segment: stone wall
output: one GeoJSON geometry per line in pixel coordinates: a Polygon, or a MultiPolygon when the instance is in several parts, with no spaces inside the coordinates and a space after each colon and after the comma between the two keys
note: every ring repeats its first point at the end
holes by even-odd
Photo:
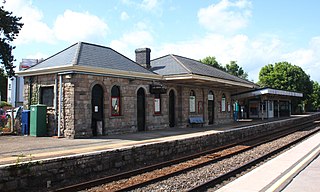
{"type": "MultiPolygon", "coordinates": [[[[120,134],[131,132],[137,132],[137,90],[142,87],[145,91],[146,97],[146,131],[169,128],[169,93],[172,89],[175,94],[175,127],[189,127],[189,117],[194,116],[200,116],[204,117],[206,126],[208,123],[208,113],[207,108],[209,91],[213,91],[215,104],[214,115],[214,124],[220,124],[232,121],[232,108],[230,112],[227,105],[225,113],[221,111],[221,102],[222,94],[226,95],[226,104],[231,104],[230,90],[218,90],[210,87],[190,85],[179,85],[172,83],[162,82],[168,89],[167,93],[161,95],[161,114],[154,114],[154,94],[150,94],[149,89],[149,85],[153,83],[149,80],[144,80],[97,75],[81,74],[66,74],[61,76],[63,81],[62,90],[62,104],[60,126],[61,124],[61,134],[68,138],[87,138],[92,136],[92,130],[91,125],[92,117],[92,108],[91,104],[92,96],[92,88],[98,84],[103,88],[103,135],[120,134]],[[121,94],[120,100],[121,106],[120,116],[111,116],[111,90],[113,86],[119,86],[121,94]],[[190,112],[189,98],[191,89],[195,92],[196,99],[195,104],[196,108],[196,112],[190,112]]],[[[58,119],[59,115],[59,80],[60,76],[52,75],[42,75],[34,77],[26,77],[24,95],[25,101],[24,105],[27,110],[31,104],[39,103],[40,94],[39,91],[41,87],[52,86],[57,96],[56,100],[57,110],[55,112],[53,106],[48,107],[48,136],[57,135],[57,128],[58,120],[55,121],[54,114],[58,119]],[[54,84],[56,79],[57,85],[54,84]]]]}
{"type": "MultiPolygon", "coordinates": [[[[49,75],[44,75],[32,77],[24,77],[24,90],[23,94],[24,100],[23,106],[24,104],[24,109],[30,109],[30,105],[35,105],[40,103],[40,91],[41,87],[53,87],[54,90],[55,88],[55,75],[51,74],[49,75]]],[[[48,136],[51,136],[56,134],[56,124],[54,121],[55,111],[53,106],[48,106],[47,109],[47,132],[48,136]]]]}
{"type": "Polygon", "coordinates": [[[120,171],[125,171],[135,169],[146,165],[176,158],[185,155],[189,155],[210,148],[218,146],[255,135],[259,135],[278,130],[289,124],[296,124],[320,117],[320,112],[314,115],[301,118],[295,118],[273,122],[236,129],[189,138],[166,141],[158,143],[144,144],[137,145],[133,147],[125,147],[118,149],[95,152],[59,158],[55,158],[0,166],[0,191],[39,191],[52,190],[56,188],[76,183],[86,179],[91,179],[114,174],[120,171]]]}

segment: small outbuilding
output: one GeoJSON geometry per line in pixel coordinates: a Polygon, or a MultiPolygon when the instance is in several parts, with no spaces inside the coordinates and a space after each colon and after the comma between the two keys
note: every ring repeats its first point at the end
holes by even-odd
{"type": "Polygon", "coordinates": [[[245,119],[248,118],[262,118],[260,119],[268,118],[272,118],[289,117],[291,114],[291,99],[294,97],[300,98],[304,96],[302,93],[280,90],[269,88],[262,88],[242,93],[233,94],[232,97],[233,100],[238,101],[240,107],[239,114],[239,118],[245,119]]]}

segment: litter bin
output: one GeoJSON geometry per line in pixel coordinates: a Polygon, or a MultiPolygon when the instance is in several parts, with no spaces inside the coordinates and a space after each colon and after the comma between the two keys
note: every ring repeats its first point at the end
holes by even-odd
{"type": "Polygon", "coordinates": [[[29,135],[30,127],[29,128],[30,124],[30,110],[23,110],[21,115],[22,127],[22,135],[29,135]]]}
{"type": "Polygon", "coordinates": [[[46,136],[47,134],[46,118],[47,112],[47,107],[48,106],[39,104],[37,105],[31,105],[30,108],[30,136],[46,136]]]}

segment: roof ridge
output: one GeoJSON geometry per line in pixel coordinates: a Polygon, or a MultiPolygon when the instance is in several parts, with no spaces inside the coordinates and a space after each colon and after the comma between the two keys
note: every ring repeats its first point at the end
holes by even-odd
{"type": "Polygon", "coordinates": [[[80,54],[83,42],[80,41],[76,44],[78,44],[77,50],[75,56],[74,60],[73,58],[73,63],[74,65],[78,65],[79,57],[80,59],[80,54]]]}
{"type": "Polygon", "coordinates": [[[172,58],[186,70],[190,73],[192,74],[192,71],[183,64],[180,60],[176,58],[176,55],[170,54],[169,54],[172,58]]]}
{"type": "Polygon", "coordinates": [[[230,76],[232,76],[237,79],[241,80],[246,81],[249,83],[251,83],[255,84],[256,83],[252,82],[251,81],[240,77],[229,73],[228,72],[223,70],[207,64],[203,63],[200,61],[190,58],[182,56],[176,55],[175,56],[181,57],[186,59],[191,60],[203,65],[207,66],[212,67],[216,70],[230,76]]]}
{"type": "Polygon", "coordinates": [[[48,57],[35,65],[29,68],[31,68],[35,66],[48,60],[61,53],[69,49],[77,44],[78,43],[75,43],[66,48],[48,57]]]}

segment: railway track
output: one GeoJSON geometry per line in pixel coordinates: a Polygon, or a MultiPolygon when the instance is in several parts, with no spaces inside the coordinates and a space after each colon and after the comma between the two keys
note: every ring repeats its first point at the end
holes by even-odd
{"type": "Polygon", "coordinates": [[[247,163],[228,172],[220,176],[203,183],[187,190],[186,191],[190,192],[205,191],[210,188],[214,187],[218,184],[222,183],[224,181],[236,176],[236,175],[241,173],[260,163],[277,154],[285,150],[309,137],[319,131],[319,129],[306,135],[284,146],[278,148],[266,154],[247,163]]]}
{"type": "MultiPolygon", "coordinates": [[[[312,121],[297,125],[294,125],[273,133],[260,137],[252,138],[247,140],[210,150],[201,153],[178,159],[158,164],[144,168],[120,174],[91,181],[86,182],[56,190],[57,191],[77,191],[86,189],[103,184],[104,190],[113,191],[128,191],[143,187],[147,185],[167,179],[186,172],[192,170],[196,169],[221,160],[246,151],[263,144],[285,136],[299,130],[313,126],[313,121],[312,121]]],[[[258,162],[260,162],[268,156],[256,161],[253,161],[249,163],[241,169],[236,169],[230,172],[195,187],[188,190],[190,191],[202,191],[207,188],[221,182],[227,178],[229,178],[258,162]]],[[[95,191],[95,189],[91,189],[88,191],[95,191]]]]}

